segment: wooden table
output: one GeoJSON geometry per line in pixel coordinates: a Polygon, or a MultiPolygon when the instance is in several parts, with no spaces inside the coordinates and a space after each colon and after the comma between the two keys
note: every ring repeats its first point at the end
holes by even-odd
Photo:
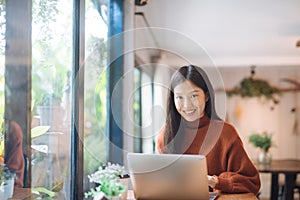
{"type": "Polygon", "coordinates": [[[246,193],[244,194],[220,194],[220,196],[215,200],[258,200],[258,198],[252,193],[246,193]]]}
{"type": "Polygon", "coordinates": [[[14,191],[14,193],[12,198],[9,198],[9,200],[20,200],[31,199],[35,199],[30,197],[34,197],[35,196],[36,198],[36,195],[31,193],[31,188],[16,188],[15,186],[14,191]]]}
{"type": "Polygon", "coordinates": [[[270,199],[273,200],[277,200],[278,198],[278,177],[279,173],[283,173],[285,175],[284,194],[284,198],[285,200],[289,200],[294,199],[294,190],[297,174],[298,173],[300,173],[300,160],[292,159],[282,159],[278,160],[272,160],[271,164],[265,165],[263,165],[255,163],[256,166],[259,172],[264,173],[271,173],[271,190],[270,199]]]}
{"type": "MultiPolygon", "coordinates": [[[[256,196],[254,194],[250,193],[247,193],[243,194],[220,194],[217,200],[253,200],[257,200],[256,196]]],[[[31,189],[29,188],[17,188],[14,190],[14,194],[13,197],[8,200],[19,200],[34,199],[36,198],[35,194],[31,194],[31,189]]],[[[135,200],[134,198],[134,194],[132,190],[130,190],[128,191],[127,200],[135,200]]]]}
{"type": "MultiPolygon", "coordinates": [[[[216,200],[257,200],[257,197],[252,193],[245,193],[243,194],[220,194],[217,198],[216,200]]],[[[133,190],[129,190],[128,192],[128,196],[127,200],[135,200],[133,190]]]]}

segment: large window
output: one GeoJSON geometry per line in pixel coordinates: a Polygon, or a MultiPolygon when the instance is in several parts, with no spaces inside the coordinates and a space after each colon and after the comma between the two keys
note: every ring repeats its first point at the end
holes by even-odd
{"type": "MultiPolygon", "coordinates": [[[[20,2],[14,0],[10,1],[0,1],[0,116],[9,116],[10,120],[16,121],[20,126],[23,132],[23,143],[21,147],[27,165],[24,172],[26,181],[23,186],[33,188],[41,198],[65,199],[82,198],[84,191],[89,190],[87,175],[94,171],[103,163],[108,161],[108,144],[110,132],[107,123],[109,113],[107,113],[108,61],[107,37],[108,33],[108,1],[104,0],[98,1],[87,0],[83,1],[63,0],[28,0],[20,2]],[[83,93],[76,93],[83,87],[83,93]],[[81,149],[79,143],[83,144],[81,149]],[[82,118],[82,121],[75,121],[82,118]],[[81,133],[81,126],[84,125],[81,133]]],[[[2,158],[0,162],[4,162],[4,136],[4,132],[1,128],[0,154],[2,158]]],[[[109,1],[114,5],[118,5],[121,1],[109,1]]],[[[121,18],[118,23],[122,22],[121,18]]]]}

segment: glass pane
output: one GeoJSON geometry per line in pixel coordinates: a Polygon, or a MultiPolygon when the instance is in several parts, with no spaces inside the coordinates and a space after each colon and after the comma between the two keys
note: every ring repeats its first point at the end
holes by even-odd
{"type": "Polygon", "coordinates": [[[141,136],[142,142],[142,152],[147,153],[153,153],[154,151],[154,142],[153,129],[154,129],[152,121],[153,116],[151,115],[153,114],[151,109],[153,104],[152,91],[152,80],[150,76],[146,73],[144,71],[141,75],[141,97],[147,97],[145,98],[141,98],[141,105],[142,133],[142,138],[141,136]]]}
{"type": "Polygon", "coordinates": [[[5,55],[5,9],[5,5],[4,0],[1,0],[0,3],[0,163],[4,163],[4,139],[3,122],[4,109],[5,99],[4,92],[5,84],[4,77],[5,55]]]}
{"type": "Polygon", "coordinates": [[[134,110],[134,118],[135,122],[134,137],[134,152],[154,153],[154,139],[153,131],[154,129],[152,112],[153,106],[153,87],[152,80],[151,76],[139,68],[135,68],[134,73],[134,83],[136,89],[134,95],[134,104],[133,102],[134,110]]]}
{"type": "Polygon", "coordinates": [[[85,76],[84,109],[84,173],[84,191],[88,191],[93,185],[89,183],[88,175],[96,171],[100,165],[106,163],[107,159],[107,148],[106,127],[106,77],[107,55],[107,33],[106,16],[107,6],[106,1],[96,1],[86,0],[85,21],[85,55],[84,72],[85,76]]]}
{"type": "Polygon", "coordinates": [[[141,119],[142,121],[141,110],[141,70],[137,68],[135,68],[134,71],[134,88],[136,88],[136,90],[134,92],[134,101],[133,105],[134,113],[134,122],[135,126],[134,133],[134,152],[142,152],[142,131],[141,124],[142,126],[141,119]]]}
{"type": "MultiPolygon", "coordinates": [[[[71,110],[71,91],[72,41],[72,9],[73,4],[72,0],[33,0],[32,9],[32,129],[31,133],[32,135],[32,188],[40,187],[54,192],[57,199],[69,199],[70,195],[69,191],[70,140],[71,110]]],[[[41,192],[41,196],[44,198],[50,196],[41,192]]]]}

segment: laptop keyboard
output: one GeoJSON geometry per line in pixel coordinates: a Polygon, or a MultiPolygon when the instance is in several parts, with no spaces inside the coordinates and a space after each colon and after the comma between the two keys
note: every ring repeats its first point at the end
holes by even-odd
{"type": "Polygon", "coordinates": [[[218,197],[218,193],[214,192],[210,192],[209,194],[209,198],[210,200],[214,200],[218,197]]]}

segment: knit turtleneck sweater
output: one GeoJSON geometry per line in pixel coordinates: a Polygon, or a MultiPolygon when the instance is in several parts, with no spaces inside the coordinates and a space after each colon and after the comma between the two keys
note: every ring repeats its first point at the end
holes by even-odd
{"type": "Polygon", "coordinates": [[[22,144],[22,140],[23,136],[22,134],[22,130],[18,123],[14,121],[5,120],[6,126],[8,127],[7,138],[7,145],[6,154],[7,156],[5,160],[5,163],[8,168],[13,170],[16,173],[17,177],[14,182],[15,187],[23,187],[24,171],[25,163],[23,155],[22,144]]]}
{"type": "MultiPolygon", "coordinates": [[[[206,156],[208,175],[217,175],[219,182],[215,185],[215,189],[219,190],[225,193],[252,193],[257,194],[261,185],[258,171],[249,158],[243,146],[243,144],[237,132],[233,126],[223,121],[210,119],[206,115],[199,120],[192,122],[183,121],[182,126],[183,126],[180,139],[182,141],[180,149],[183,154],[200,154],[206,156]]],[[[164,149],[164,140],[165,128],[163,128],[157,138],[157,148],[160,153],[167,153],[164,149]]]]}

